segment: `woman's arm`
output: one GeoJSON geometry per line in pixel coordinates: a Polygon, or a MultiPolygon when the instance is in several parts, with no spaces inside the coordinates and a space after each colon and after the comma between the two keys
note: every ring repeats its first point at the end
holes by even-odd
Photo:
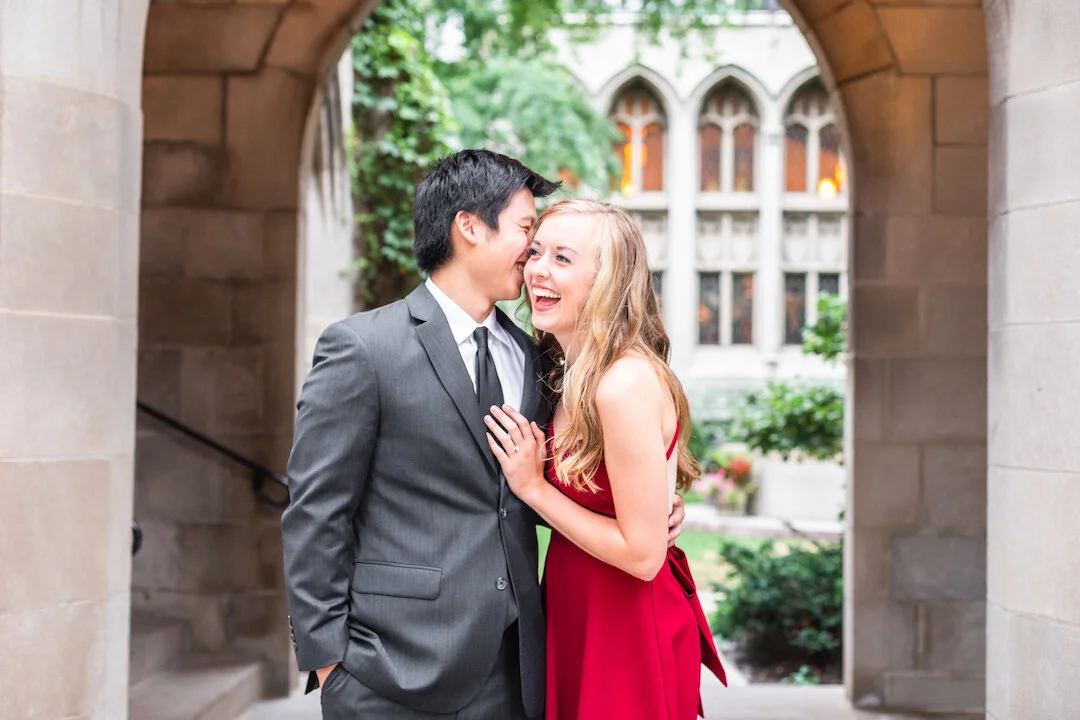
{"type": "Polygon", "coordinates": [[[592,556],[646,581],[654,578],[665,562],[668,540],[668,493],[666,473],[666,448],[662,422],[671,402],[652,366],[644,358],[621,358],[607,371],[598,384],[596,398],[604,440],[604,455],[617,517],[613,519],[593,512],[568,498],[543,478],[544,435],[513,409],[493,410],[494,419],[488,418],[489,441],[512,490],[558,532],[592,556]]]}

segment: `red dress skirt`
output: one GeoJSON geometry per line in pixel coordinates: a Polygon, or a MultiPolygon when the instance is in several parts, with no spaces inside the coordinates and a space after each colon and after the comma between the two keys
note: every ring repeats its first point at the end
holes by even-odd
{"type": "MultiPolygon", "coordinates": [[[[543,585],[547,621],[546,720],[692,720],[701,714],[700,675],[703,662],[726,686],[726,677],[717,654],[683,551],[669,548],[667,561],[653,581],[643,581],[595,558],[553,530],[546,561],[543,585]]],[[[606,468],[601,464],[594,478],[600,492],[579,491],[559,483],[549,462],[547,479],[567,496],[594,512],[616,517],[606,468]]]]}

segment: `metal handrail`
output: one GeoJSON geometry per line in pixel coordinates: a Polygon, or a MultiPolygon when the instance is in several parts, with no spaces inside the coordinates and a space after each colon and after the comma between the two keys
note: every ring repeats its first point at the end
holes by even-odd
{"type": "Polygon", "coordinates": [[[283,508],[288,506],[288,486],[286,477],[265,467],[208,437],[177,420],[137,400],[136,405],[138,410],[207,447],[227,457],[250,471],[252,488],[259,500],[272,507],[283,508]],[[266,489],[268,483],[284,489],[286,496],[284,500],[267,494],[266,489]]]}

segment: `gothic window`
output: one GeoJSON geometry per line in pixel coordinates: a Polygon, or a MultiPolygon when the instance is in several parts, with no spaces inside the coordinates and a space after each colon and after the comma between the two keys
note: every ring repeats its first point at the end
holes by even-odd
{"type": "Polygon", "coordinates": [[[824,200],[834,198],[846,191],[846,177],[844,163],[841,153],[841,140],[839,126],[827,94],[820,82],[815,80],[799,91],[792,100],[785,119],[786,132],[785,149],[785,188],[787,193],[813,193],[824,200]]]}
{"type": "Polygon", "coordinates": [[[701,192],[753,192],[755,185],[755,165],[758,118],[752,102],[743,90],[729,81],[710,94],[705,103],[699,122],[700,186],[701,192]]]}
{"type": "Polygon", "coordinates": [[[620,176],[612,189],[628,198],[642,192],[661,192],[664,188],[664,172],[666,129],[666,120],[661,106],[653,94],[640,85],[633,85],[618,96],[614,104],[612,118],[621,136],[615,147],[621,170],[620,176]]]}

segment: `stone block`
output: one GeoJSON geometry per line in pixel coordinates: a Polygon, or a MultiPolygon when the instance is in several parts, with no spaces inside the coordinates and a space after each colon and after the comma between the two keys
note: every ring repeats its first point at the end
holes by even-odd
{"type": "Polygon", "coordinates": [[[139,279],[158,278],[176,279],[183,275],[184,253],[185,248],[182,235],[177,230],[180,220],[189,210],[164,207],[160,208],[144,208],[140,217],[139,279]]]}
{"type": "Polygon", "coordinates": [[[854,187],[856,194],[854,204],[862,213],[911,214],[929,214],[932,206],[933,169],[932,154],[932,84],[930,78],[901,76],[891,72],[882,72],[854,79],[839,86],[851,133],[852,166],[858,169],[858,181],[854,187]]]}
{"type": "Polygon", "coordinates": [[[933,712],[977,713],[982,712],[985,700],[985,680],[982,676],[972,677],[958,677],[930,673],[915,672],[911,673],[887,673],[885,685],[885,701],[888,706],[902,708],[916,708],[933,712]]]}
{"type": "Polygon", "coordinates": [[[121,287],[136,278],[121,277],[121,244],[127,241],[120,233],[120,213],[116,211],[43,198],[6,194],[0,206],[0,307],[25,311],[117,317],[121,312],[121,287]]]}
{"type": "Polygon", "coordinates": [[[872,359],[864,357],[856,357],[853,361],[852,372],[849,378],[849,404],[853,411],[853,428],[852,437],[854,441],[876,442],[883,438],[884,419],[888,411],[886,400],[888,381],[888,361],[883,359],[872,359]]]}
{"type": "Polygon", "coordinates": [[[235,323],[237,341],[243,343],[268,343],[273,347],[280,347],[296,334],[297,295],[295,286],[291,281],[274,281],[238,283],[236,288],[235,323]]]}
{"type": "Polygon", "coordinates": [[[226,199],[233,207],[290,209],[297,208],[299,200],[299,174],[296,170],[300,161],[300,145],[304,127],[314,92],[314,82],[276,69],[268,69],[256,76],[232,76],[227,82],[226,142],[230,160],[225,190],[226,199]]]}
{"type": "Polygon", "coordinates": [[[1004,118],[992,117],[991,142],[1004,142],[1004,157],[993,164],[995,171],[1002,162],[1005,180],[1004,189],[996,191],[995,195],[1003,193],[1003,210],[1009,211],[1072,201],[1080,197],[1080,173],[1076,172],[1075,158],[1080,157],[1080,134],[1074,132],[1076,108],[1080,106],[1080,83],[1071,83],[1035,93],[1011,98],[1004,105],[1004,118]]]}
{"type": "Polygon", "coordinates": [[[962,216],[921,215],[917,216],[896,216],[889,218],[887,228],[886,274],[888,278],[915,284],[940,282],[978,285],[987,282],[987,229],[985,215],[962,216]]]}
{"type": "Polygon", "coordinates": [[[869,606],[880,606],[892,601],[889,595],[890,557],[892,550],[892,532],[887,530],[849,527],[845,540],[845,580],[844,585],[845,603],[856,603],[869,606]]]}
{"type": "MultiPolygon", "coordinates": [[[[215,652],[224,648],[227,641],[224,618],[224,607],[228,595],[220,593],[190,593],[136,586],[132,590],[132,611],[142,611],[170,618],[176,618],[187,622],[191,630],[192,649],[198,652],[215,652]]],[[[138,555],[135,560],[137,565],[140,561],[138,555]]]]}
{"type": "Polygon", "coordinates": [[[798,9],[806,20],[812,24],[834,13],[847,4],[847,0],[805,0],[798,4],[798,9]]]}
{"type": "Polygon", "coordinates": [[[135,347],[134,326],[128,323],[0,312],[0,397],[7,408],[52,408],[50,412],[0,412],[0,456],[7,459],[28,458],[72,459],[90,456],[99,457],[130,452],[134,401],[135,347]]]}
{"type": "Polygon", "coordinates": [[[221,282],[188,280],[150,280],[142,283],[139,327],[140,339],[144,346],[220,346],[228,344],[231,337],[233,292],[231,287],[221,282]]]}
{"type": "Polygon", "coordinates": [[[264,274],[265,278],[282,279],[297,281],[298,277],[300,242],[300,222],[298,212],[271,212],[266,215],[264,255],[264,274]]]}
{"type": "Polygon", "coordinates": [[[6,499],[0,507],[0,563],[5,569],[4,593],[0,595],[0,613],[47,606],[59,603],[97,601],[107,598],[110,522],[109,494],[110,468],[108,460],[78,460],[74,461],[0,462],[0,495],[6,499]]]}
{"type": "Polygon", "coordinates": [[[983,285],[970,286],[964,285],[934,285],[922,289],[922,317],[923,339],[921,345],[926,352],[937,355],[985,357],[987,346],[987,288],[983,285]]]}
{"type": "Polygon", "coordinates": [[[851,619],[852,625],[851,638],[853,642],[851,661],[863,673],[879,674],[884,671],[915,670],[917,630],[916,605],[908,603],[889,602],[871,605],[853,603],[851,619]]]}
{"type": "MultiPolygon", "coordinates": [[[[152,420],[147,420],[146,425],[154,427],[154,431],[141,433],[137,442],[135,460],[135,484],[136,514],[140,521],[158,520],[167,523],[183,522],[210,522],[222,519],[223,486],[232,480],[230,461],[199,444],[172,431],[152,420]]],[[[245,485],[241,478],[236,478],[239,484],[245,485]]]]}
{"type": "Polygon", "coordinates": [[[988,711],[1000,718],[1064,719],[1073,717],[1080,704],[1080,683],[1074,681],[1080,666],[1080,629],[1075,625],[1058,622],[1048,618],[1028,617],[991,605],[989,611],[990,643],[988,647],[988,711]]]}
{"type": "Polygon", "coordinates": [[[260,278],[263,274],[265,240],[264,235],[265,217],[260,214],[208,210],[186,212],[177,229],[183,235],[185,276],[194,278],[251,280],[260,278]]]}
{"type": "Polygon", "coordinates": [[[1056,473],[993,467],[990,472],[989,518],[988,541],[991,554],[989,568],[991,600],[1015,612],[1048,618],[1080,627],[1080,605],[1075,601],[1080,595],[1080,573],[1069,553],[1056,549],[1075,547],[1080,538],[1080,529],[1075,520],[1077,504],[1080,500],[1080,473],[1056,473]]]}
{"type": "Polygon", "coordinates": [[[110,482],[108,490],[109,526],[115,530],[107,534],[107,564],[108,592],[114,597],[119,596],[130,598],[132,547],[133,538],[128,529],[133,518],[133,492],[134,460],[133,453],[115,456],[110,459],[110,482]],[[115,531],[121,527],[124,531],[115,531]]]}
{"type": "Polygon", "coordinates": [[[982,445],[930,445],[922,448],[923,496],[923,510],[920,524],[924,529],[941,533],[983,535],[986,531],[987,493],[987,466],[986,447],[982,445]]]}
{"type": "Polygon", "coordinates": [[[919,287],[855,286],[851,303],[851,315],[850,342],[854,352],[861,356],[891,356],[918,352],[920,331],[919,287]]]}
{"type": "Polygon", "coordinates": [[[320,74],[326,53],[333,40],[344,30],[341,18],[324,5],[305,5],[293,4],[286,11],[275,33],[266,55],[266,65],[317,78],[320,74]]]}
{"type": "Polygon", "coordinates": [[[147,75],[143,80],[144,140],[148,142],[159,141],[191,142],[209,145],[222,143],[224,128],[223,106],[224,98],[224,77],[209,75],[147,75]]]}
{"type": "Polygon", "coordinates": [[[988,79],[984,76],[941,76],[934,79],[935,101],[935,142],[953,144],[986,144],[988,139],[989,93],[988,79]]]}
{"type": "Polygon", "coordinates": [[[920,473],[919,450],[917,446],[889,445],[855,442],[852,460],[854,474],[851,493],[852,502],[849,508],[849,521],[857,528],[903,528],[913,525],[918,517],[920,497],[920,473]]]}
{"type": "Polygon", "coordinates": [[[853,245],[852,272],[857,284],[884,279],[886,264],[886,232],[888,217],[882,214],[867,215],[857,212],[854,217],[854,240],[853,245]]]}
{"type": "Polygon", "coordinates": [[[897,536],[892,541],[892,563],[891,596],[897,600],[938,601],[958,602],[983,600],[986,596],[986,542],[983,538],[950,536],[897,536]]]}
{"type": "Polygon", "coordinates": [[[263,428],[264,414],[265,363],[262,349],[247,347],[225,348],[188,349],[183,352],[181,363],[182,411],[181,418],[186,422],[219,438],[224,433],[254,434],[263,428]]]}
{"type": "Polygon", "coordinates": [[[990,273],[994,309],[991,315],[991,327],[999,328],[1004,324],[1021,324],[1051,322],[1074,322],[1080,319],[1080,295],[1075,288],[1075,279],[1080,276],[1080,254],[1075,251],[1075,239],[1080,237],[1080,204],[1075,202],[1012,212],[997,219],[991,227],[993,240],[990,273]]]}
{"type": "Polygon", "coordinates": [[[983,215],[987,214],[988,180],[987,168],[988,163],[986,146],[972,145],[970,146],[937,146],[934,151],[934,208],[937,213],[952,215],[983,215]]]}
{"type": "Polygon", "coordinates": [[[150,6],[147,24],[144,57],[144,67],[147,74],[175,72],[253,72],[258,70],[263,51],[268,45],[283,10],[280,6],[263,4],[239,4],[196,6],[155,3],[150,6]]]}
{"type": "Polygon", "coordinates": [[[19,612],[0,613],[0,633],[6,647],[19,650],[0,653],[0,676],[6,678],[3,693],[5,716],[13,718],[82,718],[93,713],[103,693],[117,689],[105,687],[105,650],[107,643],[114,641],[126,647],[123,637],[107,638],[107,604],[102,601],[53,606],[19,612]]]}
{"type": "Polygon", "coordinates": [[[189,144],[174,144],[148,143],[144,146],[143,165],[143,184],[142,199],[144,207],[167,205],[194,205],[209,204],[217,198],[221,191],[226,160],[225,152],[221,147],[189,144]]]}
{"type": "Polygon", "coordinates": [[[995,86],[992,102],[996,103],[1008,96],[1024,95],[1042,89],[1071,84],[1080,78],[1080,60],[1075,51],[1075,39],[1080,33],[1080,6],[1055,0],[1030,0],[1024,3],[992,3],[988,10],[988,26],[991,31],[991,47],[1000,59],[1001,79],[995,86]]]}
{"type": "Polygon", "coordinates": [[[119,286],[118,295],[119,317],[133,325],[137,324],[140,263],[140,216],[136,213],[129,214],[125,213],[120,216],[119,243],[119,286]]]}
{"type": "Polygon", "coordinates": [[[890,364],[889,388],[890,414],[887,419],[886,437],[897,442],[936,442],[946,440],[983,440],[986,436],[987,400],[987,374],[986,361],[981,358],[926,358],[893,360],[890,364]]]}
{"type": "Polygon", "coordinates": [[[881,7],[876,10],[883,29],[895,55],[900,72],[907,74],[986,74],[988,69],[986,33],[981,7],[909,7],[881,7]]]}
{"type": "Polygon", "coordinates": [[[1080,325],[1073,323],[1049,323],[1026,325],[1009,325],[990,334],[989,387],[992,409],[988,443],[991,465],[1080,473],[1080,455],[1076,450],[1076,438],[1080,436],[1080,413],[1076,412],[1080,397],[1080,385],[1075,382],[1076,358],[1080,357],[1080,325]]]}
{"type": "Polygon", "coordinates": [[[157,350],[152,348],[141,348],[138,354],[137,397],[154,409],[174,417],[179,416],[181,404],[180,363],[180,349],[157,350]]]}
{"type": "Polygon", "coordinates": [[[920,668],[934,672],[940,672],[969,677],[984,676],[986,665],[986,635],[987,615],[985,602],[950,604],[928,604],[924,606],[925,630],[925,644],[920,668]]]}
{"type": "Polygon", "coordinates": [[[0,118],[0,154],[4,161],[0,173],[0,192],[77,201],[85,204],[134,212],[137,207],[140,136],[138,111],[115,99],[26,77],[5,74],[2,93],[4,113],[0,118]]]}
{"type": "Polygon", "coordinates": [[[837,83],[842,84],[846,80],[890,67],[893,63],[893,58],[872,7],[863,0],[857,0],[840,7],[813,23],[813,29],[827,57],[828,62],[837,83]]]}

